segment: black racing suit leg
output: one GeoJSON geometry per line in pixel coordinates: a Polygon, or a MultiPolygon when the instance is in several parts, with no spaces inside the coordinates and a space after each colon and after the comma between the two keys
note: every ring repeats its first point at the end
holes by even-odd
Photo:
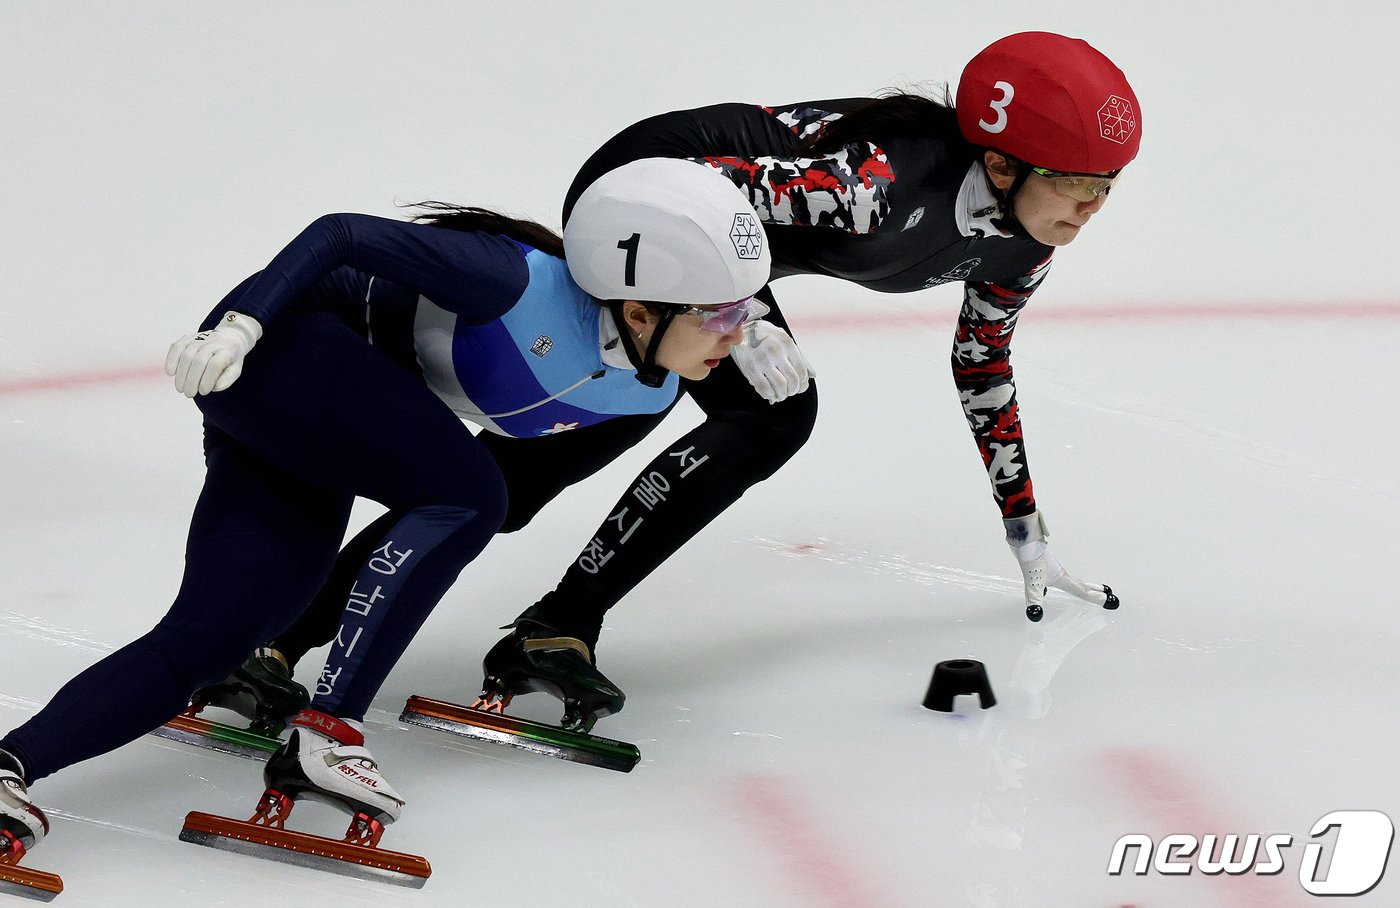
{"type": "MultiPolygon", "coordinates": [[[[667,447],[636,478],[554,590],[542,597],[531,616],[565,635],[580,639],[594,650],[605,612],[753,485],[771,476],[804,445],[815,423],[818,402],[815,381],[807,391],[771,405],[754,391],[732,360],[728,358],[703,381],[682,383],[707,416],[703,423],[667,447]]],[[[759,296],[772,307],[767,320],[788,328],[767,287],[759,296]]]]}

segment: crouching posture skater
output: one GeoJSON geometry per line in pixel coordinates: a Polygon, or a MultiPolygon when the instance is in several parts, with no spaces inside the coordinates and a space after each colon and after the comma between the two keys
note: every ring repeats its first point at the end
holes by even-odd
{"type": "MultiPolygon", "coordinates": [[[[1136,157],[1141,136],[1140,109],[1126,77],[1108,58],[1081,39],[1030,31],[1002,38],[975,55],[964,69],[954,105],[915,95],[802,102],[769,107],[737,102],[666,113],[635,123],[607,142],[584,164],[565,199],[566,224],[580,213],[575,203],[600,175],[630,160],[655,156],[690,159],[725,174],[747,196],[773,245],[773,278],[796,274],[827,274],[880,292],[908,293],[955,281],[964,287],[951,358],[953,380],[988,476],[1005,537],[1023,576],[1026,616],[1040,621],[1048,588],[1055,587],[1107,609],[1119,605],[1111,589],[1069,574],[1047,544],[1048,532],[1033,490],[1011,361],[1011,339],[1019,317],[1048,272],[1054,251],[1073,242],[1106,203],[1120,173],[1136,157]]],[[[646,465],[554,588],[517,618],[511,633],[486,654],[484,693],[557,692],[570,714],[594,718],[621,707],[622,695],[597,669],[596,648],[605,613],[751,486],[773,474],[805,443],[816,420],[817,391],[769,288],[759,295],[772,309],[705,383],[681,382],[707,418],[646,465]],[[541,648],[539,640],[575,640],[573,648],[541,648]],[[615,691],[605,705],[596,692],[615,691]]],[[[506,531],[521,527],[551,496],[640,440],[661,418],[640,414],[544,439],[492,439],[492,453],[506,476],[527,475],[532,481],[513,488],[506,531]]],[[[303,618],[249,666],[265,690],[291,684],[285,665],[334,637],[357,569],[398,515],[390,512],[347,545],[330,582],[303,618]]]]}
{"type": "Polygon", "coordinates": [[[396,513],[352,583],[356,594],[314,700],[292,720],[293,732],[265,766],[268,793],[325,799],[378,828],[397,819],[404,804],[364,745],[360,721],[381,683],[441,595],[500,528],[507,506],[505,485],[495,461],[459,416],[510,435],[537,436],[622,416],[664,411],[676,399],[679,377],[698,382],[726,357],[770,272],[767,246],[748,201],[723,176],[685,161],[636,161],[601,179],[580,205],[562,241],[543,227],[478,210],[439,206],[419,224],[344,213],[320,218],[215,308],[198,333],[175,342],[165,368],[204,414],[206,479],[191,520],[182,585],[171,609],[152,630],[75,677],[33,718],[0,740],[0,849],[17,856],[43,838],[49,825],[26,788],[49,774],[132,741],[183,710],[195,690],[230,675],[256,646],[289,626],[327,579],[356,496],[375,499],[396,513]]]}

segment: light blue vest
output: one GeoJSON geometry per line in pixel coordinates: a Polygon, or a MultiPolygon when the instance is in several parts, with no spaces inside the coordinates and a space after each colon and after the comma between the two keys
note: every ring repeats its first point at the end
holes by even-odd
{"type": "Polygon", "coordinates": [[[518,302],[499,319],[477,326],[419,296],[413,327],[415,351],[427,385],[460,416],[499,434],[520,437],[554,434],[589,425],[614,416],[661,412],[678,394],[678,377],[671,372],[660,388],[648,388],[636,380],[635,370],[612,367],[602,362],[600,344],[601,305],[573,282],[564,260],[530,248],[526,256],[530,282],[518,302]]]}

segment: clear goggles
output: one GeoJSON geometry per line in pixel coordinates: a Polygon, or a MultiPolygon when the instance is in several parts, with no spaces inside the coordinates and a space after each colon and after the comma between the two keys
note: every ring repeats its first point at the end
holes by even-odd
{"type": "Polygon", "coordinates": [[[711,307],[670,305],[677,315],[698,315],[702,321],[700,327],[704,330],[721,334],[729,333],[737,327],[747,321],[752,311],[757,307],[768,308],[751,296],[740,300],[711,307]]]}
{"type": "Polygon", "coordinates": [[[1043,167],[1031,166],[1031,172],[1050,180],[1059,194],[1080,202],[1091,202],[1108,193],[1116,181],[1121,169],[1103,173],[1090,173],[1055,170],[1043,167]]]}

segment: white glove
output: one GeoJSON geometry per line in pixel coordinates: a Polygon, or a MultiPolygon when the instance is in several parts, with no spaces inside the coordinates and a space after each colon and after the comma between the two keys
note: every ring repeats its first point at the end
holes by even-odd
{"type": "Polygon", "coordinates": [[[790,335],[781,328],[768,322],[756,319],[745,324],[743,341],[731,347],[730,353],[742,373],[759,394],[771,404],[806,391],[815,372],[790,335]]]}
{"type": "Polygon", "coordinates": [[[1119,607],[1119,600],[1108,585],[1088,584],[1069,574],[1048,549],[1048,527],[1042,514],[1038,510],[1027,517],[1003,519],[1007,541],[1017,558],[1024,578],[1027,616],[1031,621],[1039,621],[1043,614],[1043,603],[1047,588],[1054,587],[1067,591],[1084,600],[1111,610],[1119,607]]]}
{"type": "Polygon", "coordinates": [[[165,364],[166,374],[174,376],[177,390],[189,398],[226,389],[240,376],[244,359],[263,333],[262,326],[251,316],[229,311],[212,330],[186,335],[171,345],[165,364]]]}

